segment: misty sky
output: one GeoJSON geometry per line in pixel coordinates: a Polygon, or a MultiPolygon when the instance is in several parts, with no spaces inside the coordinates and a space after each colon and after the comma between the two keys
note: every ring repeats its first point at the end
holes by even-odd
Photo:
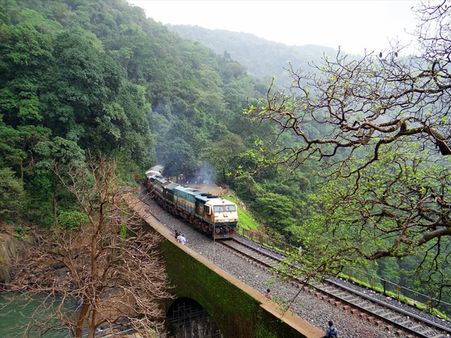
{"type": "Polygon", "coordinates": [[[331,1],[319,0],[315,1],[299,0],[284,1],[262,0],[231,0],[227,1],[213,0],[194,1],[188,0],[127,0],[131,4],[144,8],[147,16],[161,23],[197,25],[203,27],[213,29],[223,29],[238,32],[251,33],[268,40],[294,45],[315,44],[335,48],[340,46],[345,52],[363,54],[365,48],[369,51],[378,51],[388,49],[390,42],[399,41],[406,46],[415,41],[409,33],[414,33],[416,18],[411,8],[419,5],[419,1],[406,0],[402,1],[386,1],[382,0],[364,1],[345,1],[337,0],[331,1]]]}

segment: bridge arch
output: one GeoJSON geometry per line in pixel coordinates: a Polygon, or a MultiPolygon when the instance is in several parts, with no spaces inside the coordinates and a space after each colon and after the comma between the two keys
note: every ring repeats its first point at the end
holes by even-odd
{"type": "Polygon", "coordinates": [[[201,304],[191,298],[181,297],[174,300],[167,310],[167,327],[170,336],[177,337],[183,337],[222,338],[223,334],[218,327],[213,318],[201,304]]]}

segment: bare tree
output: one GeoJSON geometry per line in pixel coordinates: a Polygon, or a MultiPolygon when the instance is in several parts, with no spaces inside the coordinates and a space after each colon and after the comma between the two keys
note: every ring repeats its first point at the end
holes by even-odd
{"type": "Polygon", "coordinates": [[[84,221],[75,229],[53,229],[49,231],[36,233],[34,243],[29,247],[25,260],[19,262],[11,288],[22,291],[28,295],[45,295],[45,299],[37,309],[37,319],[39,323],[30,322],[27,332],[32,332],[34,324],[42,327],[42,322],[66,328],[76,337],[82,337],[82,332],[87,331],[89,337],[94,337],[97,328],[118,324],[124,324],[144,333],[161,330],[164,316],[162,301],[171,297],[167,290],[168,285],[164,267],[158,251],[159,236],[143,229],[142,221],[133,215],[124,205],[115,175],[115,162],[102,159],[91,163],[88,169],[76,169],[63,172],[56,169],[56,173],[65,187],[73,194],[80,209],[84,215],[84,221]],[[51,314],[48,321],[43,321],[42,313],[51,314]]]}
{"type": "MultiPolygon", "coordinates": [[[[451,234],[450,160],[451,150],[451,73],[451,13],[448,1],[443,1],[437,5],[427,4],[418,10],[420,20],[416,32],[421,50],[418,56],[400,57],[401,48],[396,47],[388,53],[368,53],[361,58],[350,57],[339,51],[333,60],[325,58],[323,65],[314,65],[315,72],[307,74],[290,66],[289,71],[294,82],[290,93],[279,92],[272,86],[268,89],[266,104],[261,108],[251,107],[250,113],[260,120],[270,120],[277,124],[281,133],[291,133],[297,140],[278,152],[277,160],[297,167],[308,159],[318,160],[325,165],[325,172],[330,180],[338,180],[347,187],[346,191],[333,191],[336,205],[347,206],[350,200],[362,204],[360,209],[347,209],[354,218],[345,225],[368,229],[389,239],[390,245],[371,245],[372,252],[364,250],[364,256],[371,259],[389,256],[399,257],[412,254],[413,247],[437,247],[441,238],[448,238],[451,234]],[[385,175],[385,179],[377,181],[385,186],[385,190],[375,193],[371,184],[371,177],[378,174],[385,175]],[[405,156],[405,150],[415,153],[425,150],[427,154],[419,158],[405,156]],[[429,167],[434,169],[426,180],[419,179],[429,167]],[[400,155],[398,165],[395,156],[381,157],[388,152],[400,155]],[[385,166],[374,164],[388,161],[385,166]],[[422,172],[420,176],[414,179],[414,174],[422,172]],[[377,226],[390,223],[388,227],[377,226]]],[[[334,213],[336,209],[324,211],[334,213]]]]}

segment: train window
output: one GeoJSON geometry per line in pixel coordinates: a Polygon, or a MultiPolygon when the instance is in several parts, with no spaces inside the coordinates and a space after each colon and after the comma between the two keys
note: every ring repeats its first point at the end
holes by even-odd
{"type": "Polygon", "coordinates": [[[236,209],[235,205],[226,205],[223,207],[227,210],[225,211],[231,212],[235,212],[236,210],[236,209]]]}
{"type": "Polygon", "coordinates": [[[236,209],[235,205],[218,205],[214,206],[214,211],[217,212],[232,212],[236,211],[236,209]]]}

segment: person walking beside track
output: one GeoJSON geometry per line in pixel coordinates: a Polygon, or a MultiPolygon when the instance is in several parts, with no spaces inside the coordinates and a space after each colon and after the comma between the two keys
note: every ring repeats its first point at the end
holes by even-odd
{"type": "Polygon", "coordinates": [[[184,235],[180,233],[177,238],[177,241],[182,244],[185,245],[186,243],[186,239],[184,235]]]}
{"type": "Polygon", "coordinates": [[[324,338],[338,338],[338,331],[334,326],[333,321],[329,321],[328,324],[328,328],[326,330],[326,336],[325,334],[324,338]]]}

